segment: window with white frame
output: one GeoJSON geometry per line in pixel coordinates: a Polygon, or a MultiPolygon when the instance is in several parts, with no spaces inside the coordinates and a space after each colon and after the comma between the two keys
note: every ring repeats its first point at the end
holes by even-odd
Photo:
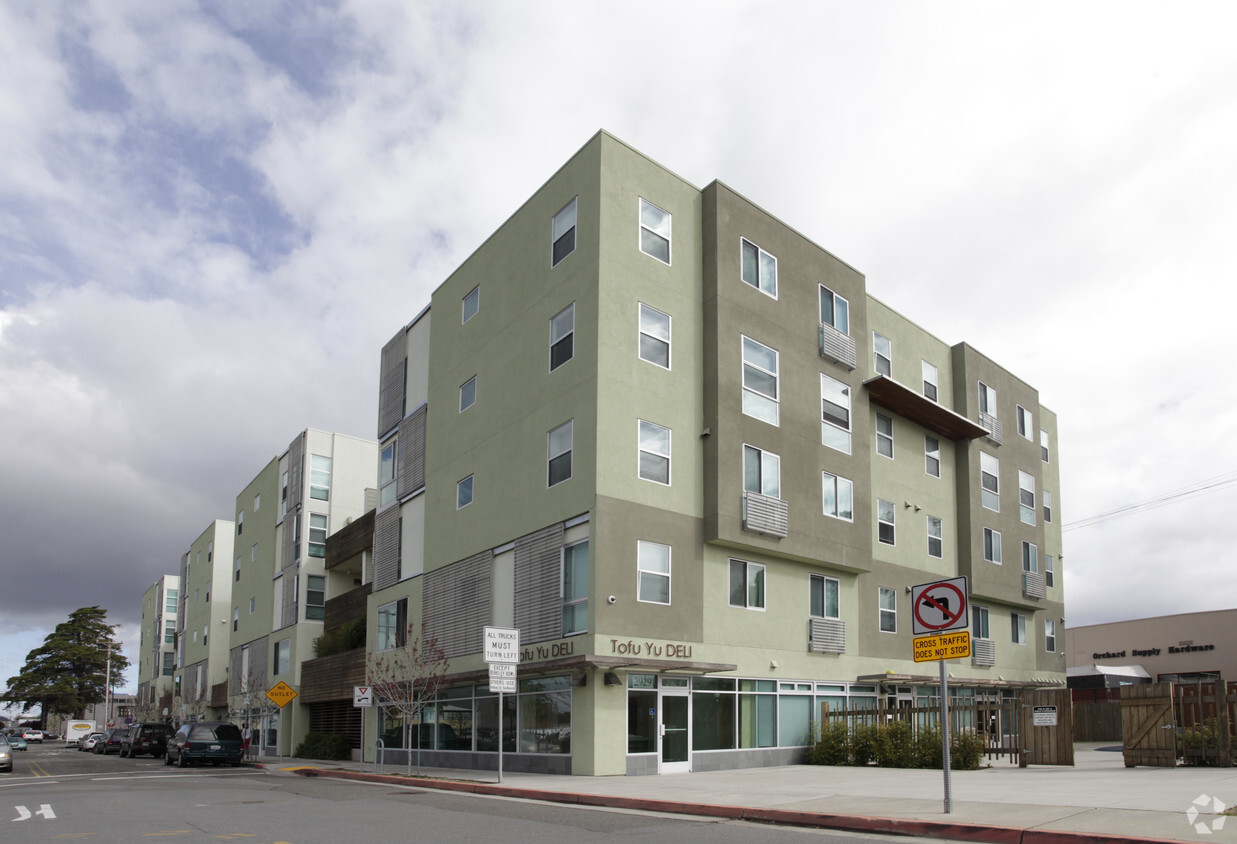
{"type": "Polygon", "coordinates": [[[305,618],[309,620],[323,620],[325,611],[325,576],[307,575],[306,584],[305,618]]]}
{"type": "Polygon", "coordinates": [[[840,617],[840,581],[836,578],[813,574],[809,578],[809,611],[811,617],[836,619],[840,617]]]}
{"type": "Polygon", "coordinates": [[[938,401],[938,370],[936,366],[926,361],[921,361],[922,369],[923,395],[927,398],[933,401],[938,401]]]}
{"type": "Polygon", "coordinates": [[[1044,490],[1042,494],[1043,498],[1043,518],[1045,523],[1052,523],[1052,513],[1053,505],[1052,492],[1044,490]]]}
{"type": "Polygon", "coordinates": [[[397,487],[395,483],[397,441],[393,440],[383,447],[380,456],[380,506],[385,507],[395,501],[397,487]]]}
{"type": "Polygon", "coordinates": [[[669,369],[671,365],[671,320],[670,316],[645,304],[639,304],[639,359],[669,369]]]}
{"type": "Polygon", "coordinates": [[[984,559],[990,562],[1002,564],[1001,536],[1000,532],[984,526],[983,531],[984,559]]]}
{"type": "Polygon", "coordinates": [[[548,468],[547,472],[548,486],[552,487],[571,478],[572,474],[573,428],[573,419],[551,430],[547,436],[547,456],[548,468]]]}
{"type": "Polygon", "coordinates": [[[879,614],[879,628],[880,632],[897,633],[897,622],[896,605],[897,595],[894,589],[879,586],[878,602],[879,614]]]}
{"type": "Polygon", "coordinates": [[[931,476],[939,478],[941,467],[940,443],[936,438],[926,435],[924,439],[925,459],[925,472],[931,476]]]}
{"type": "MultiPolygon", "coordinates": [[[[238,536],[243,534],[245,511],[242,510],[238,512],[236,522],[237,534],[238,536]]],[[[198,557],[198,562],[201,563],[200,551],[198,557]]]]}
{"type": "Polygon", "coordinates": [[[317,455],[311,455],[310,492],[310,497],[319,500],[329,500],[329,494],[332,466],[332,460],[329,456],[317,455]]]}
{"type": "Polygon", "coordinates": [[[1050,588],[1054,585],[1055,563],[1054,556],[1045,554],[1044,571],[1045,587],[1050,588]]]}
{"type": "MultiPolygon", "coordinates": [[[[253,615],[256,610],[256,597],[251,596],[249,600],[249,615],[253,615]]],[[[204,635],[205,637],[205,630],[204,635]]]]}
{"type": "Polygon", "coordinates": [[[235,557],[234,566],[234,581],[239,583],[241,575],[241,567],[242,559],[239,555],[235,557]]]}
{"type": "Polygon", "coordinates": [[[283,639],[275,643],[274,675],[281,675],[290,672],[290,653],[291,639],[283,639]]]}
{"type": "Polygon", "coordinates": [[[972,617],[972,636],[977,639],[982,639],[986,640],[991,638],[990,631],[990,619],[989,610],[985,607],[972,605],[971,609],[972,617]]]}
{"type": "Polygon", "coordinates": [[[642,252],[667,264],[671,263],[671,214],[642,198],[639,206],[640,224],[640,248],[642,252]]]}
{"type": "Polygon", "coordinates": [[[281,506],[280,513],[281,517],[287,514],[289,473],[285,470],[281,475],[281,506]]]}
{"type": "Polygon", "coordinates": [[[1036,545],[1025,540],[1021,542],[1022,550],[1023,571],[1033,573],[1038,571],[1038,550],[1036,545]]]}
{"type": "Polygon", "coordinates": [[[774,453],[748,445],[743,445],[744,459],[743,467],[744,475],[744,487],[745,491],[767,496],[773,498],[780,498],[780,457],[774,453]]]}
{"type": "Polygon", "coordinates": [[[1041,429],[1040,434],[1041,458],[1044,463],[1050,462],[1049,441],[1049,437],[1047,432],[1041,429]]]}
{"type": "Polygon", "coordinates": [[[743,335],[742,340],[743,379],[742,408],[743,413],[776,426],[779,424],[779,352],[743,335]]]}
{"type": "Polygon", "coordinates": [[[765,606],[765,565],[732,559],[729,562],[729,605],[735,607],[764,610],[765,606]]]}
{"type": "Polygon", "coordinates": [[[853,521],[853,484],[851,480],[826,472],[822,472],[822,486],[823,508],[824,515],[848,521],[853,521]]]}
{"type": "Polygon", "coordinates": [[[589,541],[583,541],[563,548],[562,587],[563,600],[562,621],[562,635],[566,636],[587,632],[589,625],[588,598],[590,569],[589,560],[589,541]]]}
{"type": "Polygon", "coordinates": [[[875,419],[877,453],[892,459],[894,455],[893,422],[891,418],[876,412],[875,419]]]}
{"type": "Polygon", "coordinates": [[[1026,616],[1020,613],[1011,613],[1010,619],[1011,621],[1011,640],[1013,644],[1024,645],[1027,643],[1026,636],[1026,616]]]}
{"type": "Polygon", "coordinates": [[[1020,520],[1024,523],[1032,526],[1036,524],[1035,480],[1032,475],[1020,470],[1019,475],[1019,490],[1020,520]]]}
{"type": "Polygon", "coordinates": [[[890,339],[876,332],[873,332],[874,372],[892,378],[892,344],[890,339]]]}
{"type": "Polygon", "coordinates": [[[981,381],[978,382],[979,400],[979,408],[980,412],[994,418],[998,418],[996,392],[993,388],[981,381]]]}
{"type": "Polygon", "coordinates": [[[259,547],[257,543],[254,543],[251,547],[251,561],[256,561],[258,557],[258,549],[259,547]]]}
{"type": "Polygon", "coordinates": [[[667,485],[671,484],[671,429],[643,420],[638,420],[638,475],[642,479],[667,485]]]}
{"type": "Polygon", "coordinates": [[[465,507],[471,504],[473,500],[474,484],[474,476],[471,475],[457,482],[457,510],[465,507]]]}
{"type": "Polygon", "coordinates": [[[576,242],[577,198],[573,197],[559,212],[554,215],[552,222],[552,267],[556,265],[575,250],[576,242]]]}
{"type": "Polygon", "coordinates": [[[852,447],[851,422],[851,400],[850,387],[822,373],[821,378],[822,420],[822,444],[850,455],[852,447]]]}
{"type": "Polygon", "coordinates": [[[819,285],[820,299],[820,322],[825,325],[829,325],[843,334],[849,334],[849,305],[847,300],[823,285],[819,285]]]}
{"type": "Polygon", "coordinates": [[[479,310],[479,286],[477,286],[462,298],[462,324],[468,322],[479,310]]]}
{"type": "Polygon", "coordinates": [[[1016,420],[1018,433],[1026,439],[1033,441],[1033,420],[1032,413],[1020,405],[1016,405],[1016,420]]]}
{"type": "Polygon", "coordinates": [[[237,632],[239,625],[239,607],[233,607],[232,632],[237,632]]]}
{"type": "Polygon", "coordinates": [[[476,376],[473,376],[460,386],[459,391],[459,412],[463,412],[473,406],[476,402],[477,389],[476,376]]]}
{"type": "Polygon", "coordinates": [[[1056,623],[1055,619],[1050,619],[1046,618],[1044,621],[1045,625],[1045,652],[1055,652],[1056,648],[1056,623]]]}
{"type": "Polygon", "coordinates": [[[999,499],[999,459],[981,451],[980,456],[981,480],[981,502],[983,507],[999,512],[1000,508],[999,499]]]}
{"type": "Polygon", "coordinates": [[[377,611],[376,640],[375,647],[377,651],[384,651],[402,647],[406,644],[407,626],[407,599],[403,598],[393,602],[380,606],[377,611]]]}
{"type": "Polygon", "coordinates": [[[743,281],[769,295],[773,298],[777,298],[777,259],[745,238],[741,238],[741,277],[743,281]]]}
{"type": "Polygon", "coordinates": [[[878,541],[884,544],[895,545],[895,528],[896,508],[892,502],[878,499],[877,504],[878,534],[878,541]]]}
{"type": "Polygon", "coordinates": [[[670,546],[643,540],[638,540],[638,601],[662,604],[671,604],[671,551],[670,546]]]}
{"type": "Polygon", "coordinates": [[[253,511],[256,512],[260,509],[261,503],[261,494],[255,494],[253,502],[253,511]]]}
{"type": "Polygon", "coordinates": [[[574,354],[574,302],[550,319],[549,356],[549,370],[552,372],[572,359],[574,354]]]}
{"type": "Polygon", "coordinates": [[[326,546],[328,531],[328,516],[325,514],[311,513],[309,517],[309,533],[307,549],[307,555],[310,557],[325,558],[326,546]]]}
{"type": "Polygon", "coordinates": [[[928,556],[936,558],[943,558],[943,522],[941,518],[929,515],[927,518],[927,540],[928,556]]]}

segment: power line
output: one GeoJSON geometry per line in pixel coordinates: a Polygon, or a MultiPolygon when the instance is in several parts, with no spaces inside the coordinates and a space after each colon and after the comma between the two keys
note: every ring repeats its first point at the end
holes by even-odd
{"type": "Polygon", "coordinates": [[[1224,487],[1237,483],[1237,472],[1229,472],[1134,504],[1126,505],[1104,513],[1074,521],[1063,525],[1062,532],[1088,527],[1110,520],[1119,518],[1179,501],[1210,494],[1224,487]]]}

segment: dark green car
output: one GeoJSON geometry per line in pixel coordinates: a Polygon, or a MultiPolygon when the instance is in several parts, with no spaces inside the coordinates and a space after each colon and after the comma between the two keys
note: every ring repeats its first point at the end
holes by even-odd
{"type": "Polygon", "coordinates": [[[183,767],[192,762],[208,762],[215,764],[239,765],[243,759],[244,751],[241,730],[234,724],[223,722],[199,722],[182,725],[168,741],[164,758],[165,764],[183,767]]]}

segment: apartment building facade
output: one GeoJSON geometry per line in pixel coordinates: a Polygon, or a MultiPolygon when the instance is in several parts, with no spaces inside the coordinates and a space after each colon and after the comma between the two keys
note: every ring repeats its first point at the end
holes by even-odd
{"type": "Polygon", "coordinates": [[[228,714],[227,685],[229,669],[229,644],[227,608],[231,606],[232,570],[235,524],[227,520],[214,520],[199,536],[180,559],[181,596],[173,705],[168,714],[175,721],[227,719],[228,714]]]}
{"type": "Polygon", "coordinates": [[[138,655],[138,682],[137,693],[134,697],[134,706],[153,717],[162,702],[170,703],[174,689],[176,662],[176,640],[180,609],[180,578],[176,575],[163,575],[143,593],[138,655]]]}
{"type": "Polygon", "coordinates": [[[912,662],[911,586],[965,574],[969,580],[975,656],[948,664],[955,696],[1011,695],[1021,688],[1064,684],[1060,529],[1053,498],[1059,487],[1055,417],[1032,387],[967,344],[947,344],[869,295],[863,275],[720,182],[699,189],[604,132],[597,134],[434,292],[430,303],[381,350],[378,477],[367,645],[378,657],[417,636],[436,641],[451,662],[447,689],[423,719],[436,727],[410,731],[388,710],[366,738],[367,756],[380,736],[389,755],[412,732],[427,764],[493,769],[501,741],[507,769],[599,775],[644,774],[781,764],[798,760],[822,708],[923,704],[937,696],[936,667],[912,662]],[[518,693],[500,699],[488,691],[482,645],[485,625],[519,629],[518,693]]]}

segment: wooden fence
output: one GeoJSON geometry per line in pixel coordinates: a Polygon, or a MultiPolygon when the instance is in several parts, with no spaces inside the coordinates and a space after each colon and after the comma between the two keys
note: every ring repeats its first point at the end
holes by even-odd
{"type": "MultiPolygon", "coordinates": [[[[1016,763],[1021,761],[1022,750],[1020,708],[1017,700],[985,701],[980,700],[967,703],[949,703],[950,735],[965,733],[981,735],[985,743],[985,755],[989,760],[1004,759],[1016,763]]],[[[903,720],[909,724],[916,738],[921,731],[938,729],[940,725],[940,705],[924,706],[886,706],[882,704],[874,708],[830,710],[827,705],[822,706],[820,715],[822,727],[828,727],[832,722],[843,721],[852,732],[856,727],[880,725],[903,720]]]]}

